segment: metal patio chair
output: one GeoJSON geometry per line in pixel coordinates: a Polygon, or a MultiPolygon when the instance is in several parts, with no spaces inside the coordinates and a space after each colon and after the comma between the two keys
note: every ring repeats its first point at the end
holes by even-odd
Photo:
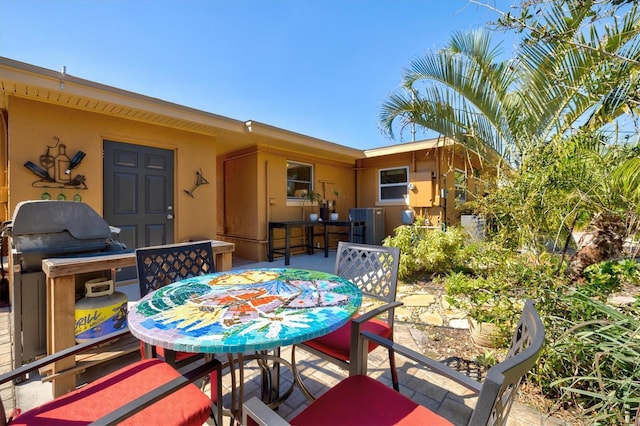
{"type": "MultiPolygon", "coordinates": [[[[477,394],[477,401],[467,424],[477,426],[504,425],[517,394],[521,380],[533,368],[544,345],[544,327],[532,301],[527,300],[505,360],[490,368],[483,382],[478,382],[440,362],[434,360],[399,344],[362,330],[358,339],[357,374],[348,377],[326,392],[293,418],[288,423],[255,397],[245,403],[243,409],[243,424],[264,426],[301,425],[315,424],[320,425],[352,424],[375,425],[409,424],[422,425],[452,425],[453,423],[379,381],[367,376],[367,346],[372,342],[393,349],[398,356],[406,357],[433,372],[453,380],[477,394]]],[[[411,388],[409,394],[422,396],[426,392],[411,388]]],[[[430,384],[424,390],[436,389],[436,393],[441,393],[441,387],[430,384]]],[[[415,387],[417,373],[408,375],[415,387]]],[[[432,395],[437,400],[438,395],[432,395]]]]}
{"type": "MultiPolygon", "coordinates": [[[[395,302],[400,253],[399,248],[342,242],[338,242],[338,246],[334,273],[339,276],[348,279],[359,287],[363,294],[363,301],[372,301],[380,306],[376,306],[364,313],[355,316],[343,326],[328,334],[293,346],[291,364],[297,381],[308,400],[315,399],[302,383],[295,359],[295,349],[303,349],[348,371],[350,375],[356,374],[355,365],[352,360],[356,351],[359,333],[364,330],[393,341],[394,310],[403,303],[395,302]]],[[[398,381],[393,350],[390,346],[388,349],[391,366],[393,387],[398,390],[398,381]]],[[[374,341],[370,341],[368,351],[373,350],[379,345],[374,341]]]]}
{"type": "MultiPolygon", "coordinates": [[[[189,243],[182,243],[136,249],[137,271],[140,289],[140,296],[143,297],[151,291],[156,290],[169,284],[184,279],[215,272],[212,247],[210,241],[189,243]]],[[[194,353],[169,351],[165,353],[164,349],[160,347],[154,347],[156,354],[164,359],[172,365],[183,365],[203,355],[194,353]]],[[[144,347],[141,343],[141,355],[145,357],[144,347]]]]}
{"type": "MultiPolygon", "coordinates": [[[[219,374],[221,366],[220,362],[214,359],[200,365],[194,365],[186,370],[178,371],[160,359],[144,359],[116,370],[99,379],[30,410],[22,411],[15,409],[7,418],[4,407],[0,400],[0,425],[77,425],[95,422],[100,425],[125,424],[201,425],[209,420],[213,411],[217,412],[215,420],[219,425],[223,417],[219,408],[212,411],[212,401],[193,382],[212,374],[219,374]]],[[[0,375],[0,385],[4,384],[65,358],[82,352],[128,334],[127,330],[118,332],[75,346],[45,357],[4,374],[0,375]]]]}

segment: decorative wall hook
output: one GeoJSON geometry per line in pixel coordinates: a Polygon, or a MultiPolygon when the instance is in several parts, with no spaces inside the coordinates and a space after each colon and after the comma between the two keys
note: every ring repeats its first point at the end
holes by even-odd
{"type": "Polygon", "coordinates": [[[184,192],[190,196],[190,197],[195,198],[193,194],[193,193],[199,186],[210,183],[208,181],[202,174],[201,168],[200,170],[196,171],[196,182],[192,189],[190,190],[186,190],[185,188],[184,192]]]}

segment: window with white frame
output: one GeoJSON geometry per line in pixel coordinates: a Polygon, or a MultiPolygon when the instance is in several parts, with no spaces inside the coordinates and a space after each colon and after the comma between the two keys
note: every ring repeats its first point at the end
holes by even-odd
{"type": "Polygon", "coordinates": [[[466,200],[467,184],[467,178],[466,174],[463,170],[455,169],[454,179],[455,195],[455,200],[463,202],[467,201],[466,200]]]}
{"type": "Polygon", "coordinates": [[[409,169],[407,165],[406,167],[388,168],[379,170],[379,201],[405,201],[408,194],[408,189],[409,169]]]}
{"type": "Polygon", "coordinates": [[[308,193],[313,190],[313,165],[292,161],[287,161],[287,199],[297,199],[301,200],[306,198],[308,193]]]}

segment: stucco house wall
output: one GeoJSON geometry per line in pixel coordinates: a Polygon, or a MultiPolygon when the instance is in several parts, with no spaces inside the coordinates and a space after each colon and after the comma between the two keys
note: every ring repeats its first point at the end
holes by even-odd
{"type": "MultiPolygon", "coordinates": [[[[235,243],[237,255],[250,259],[263,260],[267,259],[268,221],[291,221],[308,219],[310,212],[319,213],[320,203],[311,204],[296,200],[287,199],[287,161],[293,161],[313,165],[314,174],[313,179],[314,191],[323,194],[324,182],[324,196],[329,200],[335,200],[334,189],[341,193],[336,204],[336,212],[343,218],[348,218],[348,209],[355,206],[354,163],[315,157],[310,154],[271,148],[259,145],[249,149],[218,156],[218,181],[219,199],[218,208],[222,219],[218,224],[218,238],[235,243]]],[[[302,236],[299,230],[294,230],[293,244],[297,244],[302,236]]],[[[283,245],[282,237],[278,232],[276,245],[283,245]]]]}
{"type": "Polygon", "coordinates": [[[174,242],[210,237],[236,243],[235,255],[254,260],[266,259],[269,221],[299,220],[318,208],[300,200],[287,199],[287,161],[311,164],[313,168],[313,189],[333,200],[333,190],[340,191],[336,212],[345,220],[351,207],[383,207],[385,211],[385,235],[392,235],[395,228],[402,224],[403,212],[410,209],[418,216],[428,218],[433,225],[458,223],[459,212],[456,207],[454,183],[456,172],[465,174],[469,193],[482,193],[481,179],[474,178],[482,166],[475,155],[442,138],[389,146],[365,151],[299,134],[251,120],[240,121],[66,75],[63,86],[57,72],[0,57],[0,219],[9,220],[18,201],[42,198],[44,190],[33,185],[37,177],[23,165],[29,160],[36,164],[49,146],[55,145],[55,136],[66,146],[68,157],[81,150],[87,154],[74,173],[85,175],[87,189],[67,188],[47,190],[54,200],[62,193],[69,201],[77,195],[99,213],[103,212],[103,148],[105,140],[174,151],[174,242]],[[379,199],[379,169],[408,166],[410,190],[406,199],[390,202],[379,199]],[[200,185],[192,198],[184,192],[193,188],[197,170],[208,180],[209,185],[200,185]]]}
{"type": "MultiPolygon", "coordinates": [[[[203,176],[216,176],[216,138],[147,124],[16,97],[10,97],[8,123],[10,129],[8,158],[9,170],[8,210],[12,212],[18,202],[42,198],[43,193],[49,193],[54,200],[61,194],[71,201],[77,195],[98,212],[103,212],[103,141],[108,140],[175,150],[175,210],[181,213],[174,216],[174,240],[181,241],[197,236],[216,238],[216,193],[214,185],[204,185],[198,191],[197,200],[190,197],[182,191],[193,186],[195,170],[202,169],[203,176]],[[34,187],[33,182],[39,178],[23,165],[28,161],[39,164],[39,157],[47,152],[47,146],[55,146],[54,136],[60,139],[60,144],[66,145],[67,156],[72,157],[79,149],[87,154],[78,168],[71,171],[75,175],[80,174],[85,176],[87,189],[34,187]]],[[[52,154],[57,154],[58,147],[50,149],[52,154]]]]}
{"type": "Polygon", "coordinates": [[[385,235],[393,235],[393,230],[402,224],[406,211],[411,211],[416,219],[431,226],[455,225],[460,222],[461,203],[456,201],[455,182],[456,172],[465,176],[466,199],[470,200],[481,195],[484,189],[479,174],[482,169],[482,165],[477,156],[465,150],[451,140],[437,139],[408,143],[365,151],[365,157],[357,161],[358,207],[380,207],[385,209],[385,235]],[[401,168],[408,168],[408,182],[409,186],[406,199],[399,201],[386,201],[380,199],[380,169],[401,168]]]}

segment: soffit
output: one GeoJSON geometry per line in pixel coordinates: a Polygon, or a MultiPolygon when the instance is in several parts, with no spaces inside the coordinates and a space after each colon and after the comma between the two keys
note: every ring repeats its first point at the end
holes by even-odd
{"type": "Polygon", "coordinates": [[[14,96],[116,117],[212,136],[216,138],[216,147],[219,155],[257,145],[271,146],[281,149],[342,161],[352,162],[363,156],[362,151],[281,129],[254,121],[240,121],[173,103],[108,86],[6,58],[0,57],[0,109],[6,109],[9,97],[14,96]]]}
{"type": "Polygon", "coordinates": [[[289,131],[278,128],[262,123],[250,120],[244,123],[247,129],[254,141],[259,145],[265,148],[273,147],[279,149],[315,157],[345,162],[352,164],[358,159],[363,158],[364,154],[362,150],[356,149],[289,131]]]}

